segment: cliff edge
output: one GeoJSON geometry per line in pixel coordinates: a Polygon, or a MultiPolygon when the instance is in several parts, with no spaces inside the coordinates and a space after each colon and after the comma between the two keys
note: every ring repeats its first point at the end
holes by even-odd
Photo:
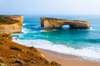
{"type": "Polygon", "coordinates": [[[42,53],[38,52],[38,50],[36,48],[32,47],[27,47],[16,43],[12,41],[10,35],[8,34],[0,34],[0,66],[61,66],[61,65],[53,61],[49,61],[45,59],[45,57],[42,53]]]}
{"type": "Polygon", "coordinates": [[[0,32],[5,33],[18,33],[22,31],[22,26],[23,20],[23,16],[2,16],[1,14],[0,19],[0,32]]]}

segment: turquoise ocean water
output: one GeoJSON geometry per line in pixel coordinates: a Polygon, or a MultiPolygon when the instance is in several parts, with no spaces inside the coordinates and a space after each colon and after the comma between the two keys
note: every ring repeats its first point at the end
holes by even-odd
{"type": "Polygon", "coordinates": [[[51,17],[60,18],[64,19],[79,20],[86,20],[90,22],[91,24],[91,28],[86,30],[82,29],[84,30],[77,29],[79,30],[70,30],[69,31],[68,26],[63,28],[63,29],[51,31],[46,32],[41,29],[40,24],[40,17],[43,17],[41,16],[24,16],[23,30],[21,31],[24,33],[16,34],[12,34],[13,38],[17,38],[17,40],[14,39],[14,41],[19,43],[22,44],[29,46],[34,46],[38,48],[41,48],[50,50],[55,51],[61,53],[74,55],[79,56],[85,58],[93,59],[98,60],[100,60],[100,16],[78,16],[74,15],[76,16],[48,16],[51,17]]]}

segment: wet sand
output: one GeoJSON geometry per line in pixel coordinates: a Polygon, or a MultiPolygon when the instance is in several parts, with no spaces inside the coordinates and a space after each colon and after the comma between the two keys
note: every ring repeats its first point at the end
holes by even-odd
{"type": "Polygon", "coordinates": [[[59,63],[63,66],[100,66],[100,62],[92,61],[86,60],[76,56],[68,55],[62,54],[55,52],[47,50],[41,49],[37,49],[41,52],[42,52],[49,61],[55,61],[59,63]]]}

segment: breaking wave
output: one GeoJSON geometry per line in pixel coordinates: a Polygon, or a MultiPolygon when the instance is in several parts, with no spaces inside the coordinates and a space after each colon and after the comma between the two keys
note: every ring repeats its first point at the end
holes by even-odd
{"type": "Polygon", "coordinates": [[[55,44],[47,40],[38,39],[34,40],[21,40],[13,38],[13,41],[23,45],[29,46],[33,46],[37,48],[45,49],[57,52],[65,54],[68,54],[77,56],[81,57],[85,59],[95,60],[98,61],[99,60],[100,62],[100,48],[96,47],[91,46],[93,47],[85,47],[77,49],[72,47],[61,44],[55,44]]]}

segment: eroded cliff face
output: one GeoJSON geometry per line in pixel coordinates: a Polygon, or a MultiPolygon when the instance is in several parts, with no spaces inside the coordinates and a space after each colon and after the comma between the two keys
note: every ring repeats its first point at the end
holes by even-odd
{"type": "Polygon", "coordinates": [[[73,29],[86,29],[90,28],[90,23],[86,21],[76,20],[67,20],[63,19],[51,18],[41,18],[41,27],[43,27],[45,29],[51,29],[62,28],[63,25],[69,25],[70,27],[68,28],[73,29]]]}
{"type": "Polygon", "coordinates": [[[36,48],[32,47],[27,47],[19,44],[12,41],[11,38],[10,34],[0,34],[0,66],[61,66],[61,65],[53,61],[48,61],[50,60],[46,59],[45,55],[39,52],[36,48]]]}
{"type": "Polygon", "coordinates": [[[24,16],[0,16],[0,32],[5,33],[18,33],[22,31],[23,17],[24,16]]]}

